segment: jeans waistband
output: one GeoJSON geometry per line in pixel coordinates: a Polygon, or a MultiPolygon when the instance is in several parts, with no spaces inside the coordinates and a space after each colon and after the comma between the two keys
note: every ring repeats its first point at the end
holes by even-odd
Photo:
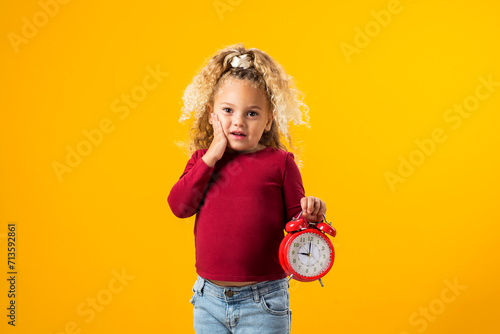
{"type": "Polygon", "coordinates": [[[198,277],[192,290],[200,295],[207,294],[213,297],[228,301],[236,301],[251,298],[253,298],[255,302],[259,302],[261,296],[280,289],[287,289],[287,278],[261,282],[250,285],[238,287],[225,287],[217,285],[198,275],[198,277]]]}

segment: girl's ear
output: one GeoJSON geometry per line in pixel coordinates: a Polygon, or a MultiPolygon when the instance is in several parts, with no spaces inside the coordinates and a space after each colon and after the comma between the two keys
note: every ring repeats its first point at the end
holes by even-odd
{"type": "Polygon", "coordinates": [[[267,131],[270,131],[272,125],[273,119],[272,115],[270,115],[268,119],[268,123],[267,121],[265,129],[267,131]]]}

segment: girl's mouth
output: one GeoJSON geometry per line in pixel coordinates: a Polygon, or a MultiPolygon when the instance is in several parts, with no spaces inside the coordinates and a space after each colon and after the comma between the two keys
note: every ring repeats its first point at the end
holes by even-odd
{"type": "Polygon", "coordinates": [[[240,132],[231,132],[230,134],[232,138],[239,140],[242,140],[246,138],[246,135],[240,132]]]}

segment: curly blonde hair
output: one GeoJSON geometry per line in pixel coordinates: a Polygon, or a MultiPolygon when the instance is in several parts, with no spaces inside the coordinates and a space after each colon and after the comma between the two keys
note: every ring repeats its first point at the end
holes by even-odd
{"type": "MultiPolygon", "coordinates": [[[[233,78],[247,81],[251,86],[264,91],[267,98],[269,109],[273,117],[271,129],[264,132],[259,143],[281,149],[288,150],[282,141],[282,137],[288,144],[290,149],[294,149],[289,132],[288,122],[292,121],[297,125],[305,124],[309,128],[308,106],[302,100],[302,94],[295,86],[293,77],[289,76],[277,62],[265,52],[255,48],[246,49],[242,43],[238,43],[219,50],[211,57],[207,58],[201,68],[184,91],[182,113],[179,121],[182,122],[194,115],[188,143],[188,153],[190,154],[199,149],[208,149],[213,139],[213,129],[209,122],[208,104],[212,106],[220,89],[228,79],[233,78]],[[251,61],[251,66],[247,68],[239,67],[232,67],[231,62],[235,56],[246,55],[251,61]]],[[[300,162],[295,152],[296,158],[300,162]]]]}

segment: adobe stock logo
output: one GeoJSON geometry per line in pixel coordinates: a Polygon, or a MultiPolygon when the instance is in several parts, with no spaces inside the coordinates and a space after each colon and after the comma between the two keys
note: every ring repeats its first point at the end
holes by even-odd
{"type": "MultiPolygon", "coordinates": [[[[398,155],[399,165],[396,172],[387,171],[383,174],[392,192],[395,192],[397,183],[402,183],[416,171],[416,168],[424,164],[427,159],[434,154],[439,144],[443,144],[447,140],[448,136],[445,129],[441,127],[436,127],[431,132],[429,137],[421,139],[416,138],[414,142],[416,146],[406,157],[402,155],[398,155]]],[[[481,102],[491,97],[491,96],[500,85],[499,81],[493,81],[492,74],[486,76],[478,76],[479,83],[476,87],[473,94],[466,96],[461,103],[454,103],[453,106],[445,110],[442,116],[443,120],[454,130],[458,130],[462,125],[464,120],[469,118],[479,107],[481,102]]]]}
{"type": "Polygon", "coordinates": [[[214,0],[212,3],[215,10],[220,20],[223,21],[225,13],[229,11],[233,11],[235,7],[239,6],[242,2],[242,0],[214,0]]]}
{"type": "Polygon", "coordinates": [[[25,16],[21,17],[22,25],[19,35],[14,32],[10,32],[6,35],[16,55],[20,50],[20,46],[24,44],[28,44],[30,40],[36,37],[41,29],[47,25],[50,21],[53,18],[60,12],[60,5],[68,4],[71,0],[41,0],[37,2],[40,6],[40,10],[34,13],[30,19],[25,16]]]}
{"type": "Polygon", "coordinates": [[[362,50],[369,46],[373,39],[380,35],[384,28],[388,27],[392,21],[394,16],[401,13],[404,8],[399,0],[389,0],[385,9],[377,10],[371,10],[370,13],[373,19],[369,21],[365,24],[363,29],[357,26],[354,27],[355,36],[354,36],[352,44],[342,41],[339,45],[341,51],[345,58],[347,63],[351,63],[353,54],[360,54],[362,50]]]}
{"type": "Polygon", "coordinates": [[[79,316],[78,320],[69,320],[62,326],[63,328],[55,332],[51,332],[48,334],[77,334],[82,332],[82,328],[94,321],[99,313],[110,307],[109,305],[115,300],[116,296],[124,291],[131,281],[135,279],[135,276],[129,275],[123,267],[121,272],[115,269],[111,270],[112,277],[108,281],[107,285],[96,293],[89,296],[77,306],[75,312],[79,316]]]}
{"type": "MultiPolygon", "coordinates": [[[[467,286],[459,283],[457,277],[455,277],[452,283],[447,279],[444,280],[445,287],[441,290],[439,297],[432,299],[426,306],[418,308],[418,311],[412,313],[408,320],[409,324],[414,327],[418,333],[421,333],[427,329],[430,323],[436,321],[437,317],[445,311],[448,305],[456,301],[457,298],[461,295],[463,291],[467,289],[467,286]]],[[[407,331],[403,331],[398,334],[411,334],[407,331]]]]}
{"type": "MultiPolygon", "coordinates": [[[[99,121],[97,126],[89,130],[84,128],[81,132],[84,138],[80,140],[74,146],[66,145],[65,149],[66,153],[64,161],[60,162],[55,160],[52,162],[51,166],[59,182],[63,182],[63,176],[67,173],[71,173],[83,162],[84,158],[88,156],[93,152],[95,148],[101,145],[106,135],[108,135],[116,129],[116,125],[111,118],[105,117],[99,121]]],[[[112,112],[118,114],[118,118],[122,121],[128,118],[132,110],[138,108],[141,102],[145,100],[153,90],[157,89],[164,79],[169,73],[161,71],[159,65],[154,68],[148,65],[146,69],[147,74],[142,79],[141,84],[136,85],[130,89],[129,93],[122,93],[119,98],[115,98],[111,103],[110,107],[112,112]]]]}

